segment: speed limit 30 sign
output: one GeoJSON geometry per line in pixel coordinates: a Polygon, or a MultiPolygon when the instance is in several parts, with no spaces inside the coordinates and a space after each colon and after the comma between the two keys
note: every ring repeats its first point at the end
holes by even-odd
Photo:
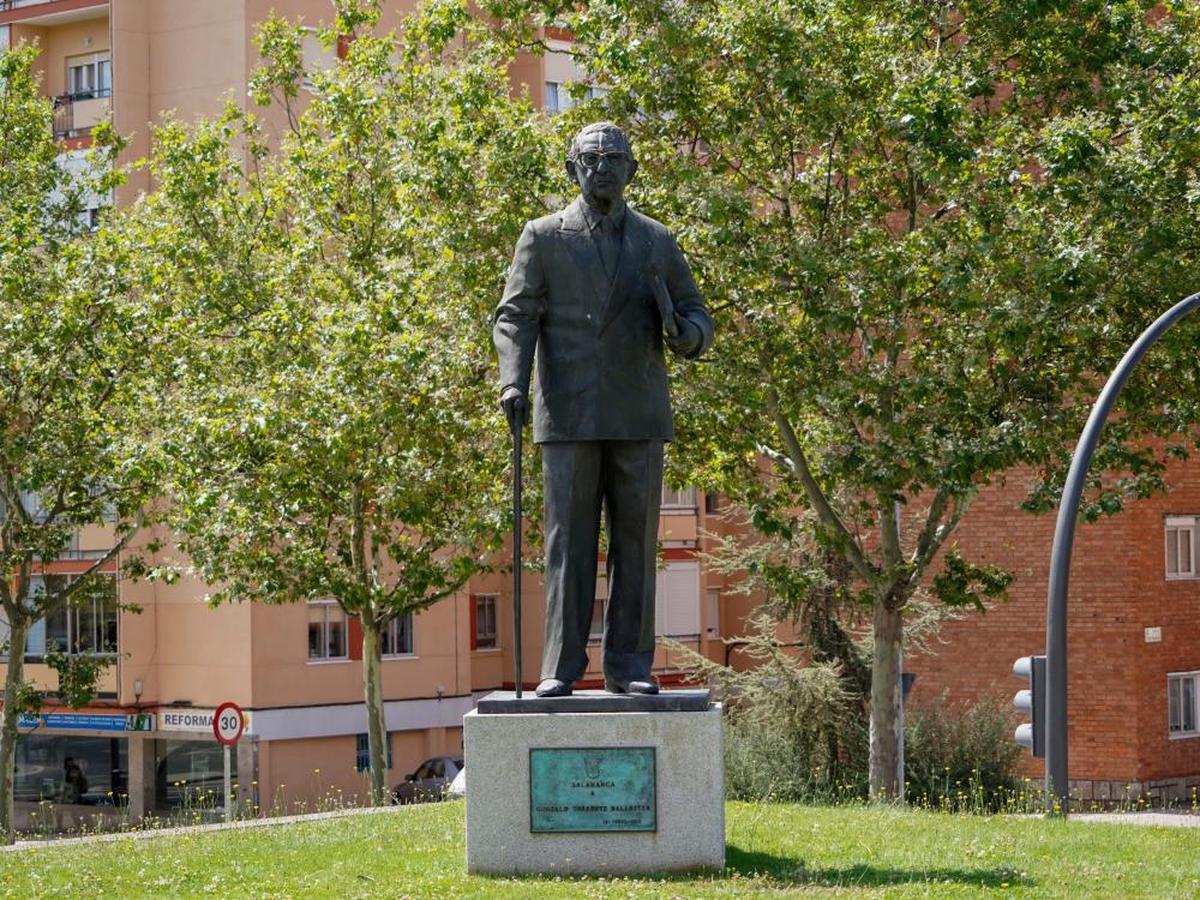
{"type": "Polygon", "coordinates": [[[217,741],[224,745],[230,746],[236,744],[244,731],[245,723],[243,712],[239,706],[231,701],[222,704],[217,708],[213,717],[213,731],[217,741]]]}

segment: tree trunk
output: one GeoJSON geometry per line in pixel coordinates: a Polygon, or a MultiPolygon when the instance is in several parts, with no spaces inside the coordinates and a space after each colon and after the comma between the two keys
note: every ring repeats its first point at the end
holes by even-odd
{"type": "Polygon", "coordinates": [[[363,678],[368,727],[368,739],[371,806],[382,806],[388,801],[387,790],[387,741],[381,673],[382,653],[379,626],[367,616],[362,616],[363,645],[363,678]]]}
{"type": "Polygon", "coordinates": [[[887,604],[877,600],[874,607],[873,635],[874,645],[871,690],[869,786],[871,801],[886,802],[903,799],[903,784],[898,772],[902,734],[900,669],[902,644],[902,628],[901,609],[889,609],[887,604]]]}
{"type": "Polygon", "coordinates": [[[11,845],[15,839],[14,789],[15,774],[15,754],[18,735],[18,720],[23,711],[20,703],[23,684],[24,652],[29,625],[28,617],[11,615],[9,648],[4,697],[3,722],[0,732],[0,842],[11,845]]]}

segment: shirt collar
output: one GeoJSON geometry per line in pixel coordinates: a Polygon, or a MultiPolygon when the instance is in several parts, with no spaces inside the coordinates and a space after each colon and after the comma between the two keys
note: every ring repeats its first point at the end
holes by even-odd
{"type": "MultiPolygon", "coordinates": [[[[582,211],[584,219],[591,231],[595,231],[606,217],[598,210],[581,200],[582,211]]],[[[626,202],[622,199],[613,210],[608,213],[607,217],[611,222],[615,230],[619,231],[622,227],[626,213],[626,202]]]]}

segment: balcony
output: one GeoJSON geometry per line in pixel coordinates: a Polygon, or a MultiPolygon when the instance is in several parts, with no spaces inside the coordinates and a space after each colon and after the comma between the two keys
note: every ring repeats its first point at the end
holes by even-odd
{"type": "Polygon", "coordinates": [[[104,89],[77,94],[65,94],[54,97],[54,113],[53,130],[55,138],[59,140],[66,140],[90,136],[93,128],[105,119],[108,114],[111,89],[104,89]]]}
{"type": "Polygon", "coordinates": [[[41,26],[50,26],[99,17],[107,14],[110,0],[0,0],[0,25],[17,23],[41,26]]]}

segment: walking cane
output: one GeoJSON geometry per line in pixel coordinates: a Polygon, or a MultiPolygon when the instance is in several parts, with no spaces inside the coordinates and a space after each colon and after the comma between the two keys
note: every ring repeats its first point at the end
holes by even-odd
{"type": "Polygon", "coordinates": [[[513,442],[512,468],[513,472],[513,589],[514,611],[514,668],[515,694],[517,699],[522,698],[522,646],[521,601],[522,535],[522,435],[525,412],[524,403],[518,401],[514,406],[514,414],[509,419],[513,442]]]}

